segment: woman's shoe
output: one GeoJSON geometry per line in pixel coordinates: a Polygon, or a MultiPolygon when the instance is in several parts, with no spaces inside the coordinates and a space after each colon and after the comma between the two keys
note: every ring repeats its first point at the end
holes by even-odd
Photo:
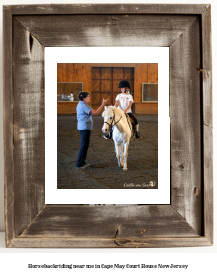
{"type": "Polygon", "coordinates": [[[82,166],[75,166],[76,169],[85,169],[87,167],[84,165],[82,166]]]}

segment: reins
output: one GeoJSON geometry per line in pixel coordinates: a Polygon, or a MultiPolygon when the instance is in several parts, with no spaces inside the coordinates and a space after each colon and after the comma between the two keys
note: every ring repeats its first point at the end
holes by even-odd
{"type": "MultiPolygon", "coordinates": [[[[125,113],[121,116],[119,120],[112,125],[112,124],[115,119],[115,114],[113,111],[113,115],[112,122],[110,124],[107,122],[103,122],[107,124],[108,124],[109,128],[109,132],[113,130],[111,129],[121,120],[125,113]]],[[[99,136],[100,137],[101,137],[102,131],[101,132],[99,136]]]]}
{"type": "Polygon", "coordinates": [[[113,116],[111,124],[107,123],[109,122],[103,122],[107,124],[108,124],[109,128],[109,132],[113,130],[111,129],[121,120],[125,113],[121,116],[119,120],[117,121],[112,125],[112,124],[115,119],[115,114],[113,111],[114,116],[113,116]]]}
{"type": "MultiPolygon", "coordinates": [[[[108,122],[104,122],[104,123],[108,124],[109,128],[109,132],[113,130],[111,129],[121,120],[124,115],[126,116],[127,122],[129,126],[131,132],[132,134],[132,123],[130,126],[129,119],[129,115],[126,113],[123,114],[118,121],[116,121],[113,125],[113,123],[115,119],[115,114],[113,111],[113,115],[112,122],[109,124],[108,122]]],[[[102,130],[99,136],[100,138],[102,133],[103,133],[102,130]]],[[[133,134],[131,138],[132,138],[134,134],[133,134]]]]}
{"type": "Polygon", "coordinates": [[[134,137],[135,140],[135,131],[134,129],[132,133],[132,124],[131,122],[131,126],[129,122],[130,121],[128,121],[130,117],[129,116],[126,112],[125,115],[130,129],[131,131],[131,139],[134,137]]]}
{"type": "Polygon", "coordinates": [[[128,119],[129,121],[129,116],[126,112],[125,115],[130,129],[132,133],[132,123],[131,126],[130,125],[128,119]]]}

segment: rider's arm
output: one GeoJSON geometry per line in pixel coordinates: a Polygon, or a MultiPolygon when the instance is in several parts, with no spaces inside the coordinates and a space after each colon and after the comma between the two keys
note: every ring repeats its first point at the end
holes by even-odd
{"type": "Polygon", "coordinates": [[[107,103],[108,99],[106,100],[103,99],[102,105],[96,110],[92,109],[90,112],[90,114],[95,115],[99,115],[99,114],[102,110],[106,103],[107,103]]]}
{"type": "Polygon", "coordinates": [[[115,107],[118,107],[119,103],[119,100],[116,100],[115,103],[115,107]]]}
{"type": "Polygon", "coordinates": [[[132,104],[132,100],[131,102],[130,100],[129,105],[124,111],[124,113],[128,113],[126,112],[131,108],[132,104]]]}

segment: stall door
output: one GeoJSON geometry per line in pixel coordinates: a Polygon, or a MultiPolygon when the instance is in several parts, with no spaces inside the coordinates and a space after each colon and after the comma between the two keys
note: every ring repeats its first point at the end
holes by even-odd
{"type": "Polygon", "coordinates": [[[120,93],[120,89],[118,87],[120,81],[123,80],[128,80],[130,83],[131,87],[130,91],[133,95],[134,85],[134,68],[124,67],[93,67],[92,70],[92,106],[95,110],[96,109],[101,105],[103,98],[108,99],[109,97],[108,105],[114,105],[115,103],[116,96],[120,93]]]}

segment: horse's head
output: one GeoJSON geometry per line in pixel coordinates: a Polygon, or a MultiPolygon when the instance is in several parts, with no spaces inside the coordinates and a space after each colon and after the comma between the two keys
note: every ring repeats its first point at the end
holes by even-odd
{"type": "Polygon", "coordinates": [[[104,123],[102,129],[102,130],[104,133],[108,133],[108,132],[111,128],[113,122],[114,124],[114,115],[115,117],[114,111],[115,107],[113,106],[105,106],[104,109],[104,113],[103,111],[102,116],[104,119],[104,123]]]}

